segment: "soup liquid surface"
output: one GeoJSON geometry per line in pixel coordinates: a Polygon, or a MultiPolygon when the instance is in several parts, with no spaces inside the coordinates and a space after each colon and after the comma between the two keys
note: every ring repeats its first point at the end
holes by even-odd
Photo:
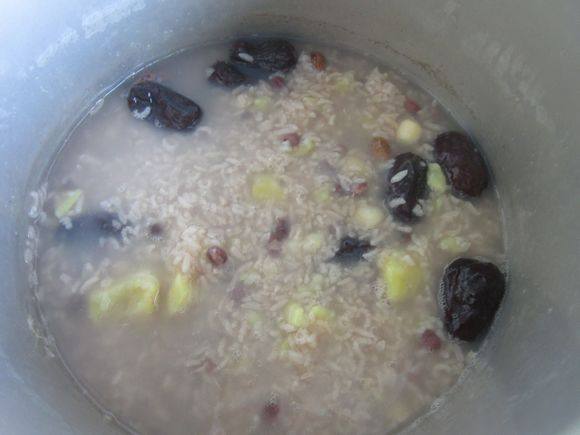
{"type": "MultiPolygon", "coordinates": [[[[500,265],[504,259],[497,196],[491,187],[472,202],[453,197],[448,186],[422,202],[420,222],[408,226],[394,221],[384,203],[385,174],[395,155],[409,151],[433,162],[432,143],[438,133],[459,128],[434,99],[393,72],[362,57],[340,50],[317,47],[326,57],[326,69],[314,69],[310,56],[313,46],[297,45],[300,57],[296,68],[283,76],[285,84],[279,89],[267,78],[233,90],[208,84],[206,71],[216,60],[227,59],[228,46],[213,46],[186,52],[152,65],[112,93],[73,131],[38,194],[43,205],[34,226],[39,235],[37,300],[65,363],[92,396],[122,422],[142,434],[255,434],[268,433],[327,434],[384,433],[421,414],[456,382],[466,363],[467,350],[445,333],[437,306],[437,291],[444,266],[458,256],[483,257],[500,265]],[[126,106],[129,87],[142,77],[156,81],[198,102],[205,114],[194,131],[179,132],[136,119],[126,106]],[[114,213],[118,230],[61,237],[78,216],[114,213]],[[375,247],[353,262],[331,261],[345,235],[359,238],[375,247]],[[408,266],[400,289],[384,276],[390,257],[408,266]],[[420,138],[413,142],[397,135],[401,122],[411,119],[421,126],[420,138]],[[209,247],[220,247],[228,257],[223,265],[213,265],[206,255],[209,247]],[[377,136],[390,145],[377,150],[377,136]]],[[[223,252],[214,250],[214,262],[223,260],[223,252]]]]}

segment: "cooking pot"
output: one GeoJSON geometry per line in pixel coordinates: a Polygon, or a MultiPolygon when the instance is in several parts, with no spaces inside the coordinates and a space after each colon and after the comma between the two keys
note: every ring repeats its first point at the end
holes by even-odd
{"type": "Polygon", "coordinates": [[[29,0],[5,3],[0,21],[0,277],[0,434],[91,434],[122,433],[89,400],[62,367],[33,310],[31,286],[24,260],[27,232],[26,210],[32,205],[28,192],[36,185],[51,157],[62,144],[66,134],[94,100],[139,67],[184,47],[253,33],[278,34],[352,48],[401,69],[436,96],[479,141],[493,170],[504,214],[510,287],[495,323],[481,349],[477,362],[467,369],[461,382],[427,415],[405,430],[410,433],[505,434],[551,434],[580,433],[580,324],[579,320],[580,190],[580,1],[474,0],[277,0],[29,0]]]}

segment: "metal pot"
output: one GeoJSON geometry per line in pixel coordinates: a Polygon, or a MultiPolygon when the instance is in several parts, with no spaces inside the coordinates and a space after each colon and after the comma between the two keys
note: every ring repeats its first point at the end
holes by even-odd
{"type": "Polygon", "coordinates": [[[72,125],[96,97],[143,64],[189,45],[256,32],[282,34],[354,48],[405,70],[446,105],[481,144],[493,169],[505,215],[510,281],[508,295],[476,363],[436,410],[407,430],[411,433],[528,434],[580,433],[580,333],[578,260],[580,256],[580,150],[578,146],[580,102],[580,3],[574,0],[541,1],[393,0],[276,0],[196,0],[32,0],[4,4],[0,27],[0,216],[0,434],[26,434],[119,433],[80,391],[55,358],[50,357],[41,331],[34,335],[29,327],[29,286],[23,265],[23,248],[26,237],[26,209],[31,204],[27,194],[72,125]]]}

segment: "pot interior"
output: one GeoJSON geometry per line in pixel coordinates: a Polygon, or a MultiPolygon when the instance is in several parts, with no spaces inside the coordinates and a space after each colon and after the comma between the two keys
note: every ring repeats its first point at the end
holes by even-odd
{"type": "Polygon", "coordinates": [[[118,433],[120,429],[103,423],[102,417],[63,370],[58,360],[50,357],[52,345],[31,310],[28,273],[23,261],[27,240],[25,215],[31,204],[28,194],[82,112],[136,69],[180,49],[249,33],[280,35],[353,49],[407,72],[417,83],[432,93],[480,143],[493,170],[504,214],[510,284],[503,306],[477,360],[451,394],[430,414],[406,430],[412,433],[564,433],[577,427],[579,337],[576,282],[579,249],[578,188],[580,152],[573,144],[580,131],[576,118],[580,108],[575,92],[580,61],[578,36],[573,23],[579,12],[578,4],[562,2],[557,8],[521,1],[502,6],[493,2],[482,4],[441,1],[427,7],[420,1],[366,2],[333,2],[201,1],[197,2],[121,0],[102,5],[98,2],[53,2],[49,5],[11,5],[6,15],[0,59],[0,126],[4,136],[0,149],[4,169],[0,175],[3,210],[1,271],[4,278],[0,322],[0,360],[5,368],[1,382],[7,394],[0,399],[4,411],[0,427],[11,433],[118,433]],[[540,22],[551,31],[539,36],[530,31],[530,24],[540,22]]]}

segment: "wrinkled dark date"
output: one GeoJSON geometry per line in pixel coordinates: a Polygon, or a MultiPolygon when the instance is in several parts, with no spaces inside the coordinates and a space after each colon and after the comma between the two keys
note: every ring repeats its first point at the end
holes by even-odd
{"type": "Polygon", "coordinates": [[[212,71],[208,78],[210,82],[229,88],[234,88],[247,82],[247,77],[233,65],[229,63],[221,61],[218,61],[211,67],[212,71]]]}
{"type": "Polygon", "coordinates": [[[489,183],[489,176],[485,161],[469,137],[462,133],[451,131],[440,134],[435,140],[434,151],[436,160],[441,166],[451,186],[452,192],[455,196],[462,198],[479,196],[489,183]]]}
{"type": "Polygon", "coordinates": [[[70,219],[71,226],[69,227],[61,223],[57,229],[56,236],[58,240],[68,243],[96,240],[102,237],[113,237],[119,240],[123,229],[130,224],[123,224],[116,213],[104,212],[88,213],[79,215],[70,219]]]}
{"type": "Polygon", "coordinates": [[[505,278],[501,271],[492,263],[466,258],[460,258],[455,260],[446,267],[441,281],[439,293],[439,304],[444,316],[444,324],[450,335],[465,341],[473,341],[490,326],[502,300],[505,290],[505,278]]]}
{"type": "Polygon", "coordinates": [[[365,254],[375,248],[368,242],[370,241],[350,236],[345,236],[340,240],[339,247],[333,258],[334,261],[344,264],[351,264],[363,260],[365,254]]]}
{"type": "Polygon", "coordinates": [[[287,41],[278,39],[258,41],[239,41],[234,44],[230,54],[231,61],[246,65],[263,69],[269,71],[277,71],[286,72],[292,69],[297,63],[297,54],[293,45],[287,41]]]}
{"type": "Polygon", "coordinates": [[[423,207],[418,200],[426,198],[428,194],[427,185],[427,164],[422,158],[412,153],[405,153],[397,156],[387,175],[386,205],[395,220],[404,223],[413,223],[423,216],[423,207]]]}
{"type": "Polygon", "coordinates": [[[129,93],[128,100],[128,104],[129,108],[135,117],[139,119],[144,119],[153,122],[156,126],[171,128],[178,130],[190,129],[196,126],[199,122],[202,116],[202,109],[195,102],[184,96],[164,86],[154,82],[147,81],[134,84],[129,93]]]}

